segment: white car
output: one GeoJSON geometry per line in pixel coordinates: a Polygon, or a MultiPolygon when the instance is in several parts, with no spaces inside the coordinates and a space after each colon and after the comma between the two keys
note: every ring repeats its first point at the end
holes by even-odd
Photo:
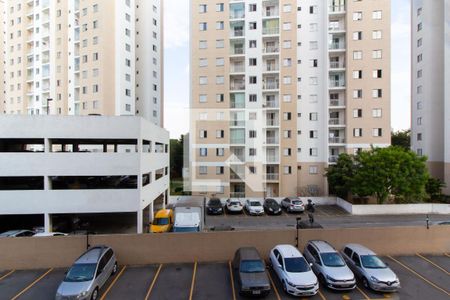
{"type": "Polygon", "coordinates": [[[227,212],[232,213],[242,213],[243,209],[243,206],[239,200],[229,199],[226,201],[226,205],[225,205],[227,212]]]}
{"type": "Polygon", "coordinates": [[[66,236],[69,234],[58,232],[39,232],[41,233],[36,233],[36,234],[32,236],[35,237],[44,237],[61,236],[66,236]]]}
{"type": "Polygon", "coordinates": [[[318,294],[319,285],[317,277],[313,272],[310,265],[299,251],[293,245],[278,245],[270,251],[269,261],[282,284],[283,290],[287,293],[296,296],[312,296],[318,294]]]}
{"type": "Polygon", "coordinates": [[[251,215],[260,215],[264,214],[264,208],[260,201],[256,200],[251,200],[247,199],[245,204],[245,208],[247,212],[251,215]]]}

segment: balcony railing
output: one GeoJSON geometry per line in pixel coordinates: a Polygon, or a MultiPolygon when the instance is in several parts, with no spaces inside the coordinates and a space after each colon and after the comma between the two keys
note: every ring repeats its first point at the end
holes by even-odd
{"type": "Polygon", "coordinates": [[[266,158],[266,162],[273,163],[278,163],[279,161],[279,160],[278,156],[274,155],[267,155],[266,158]]]}
{"type": "Polygon", "coordinates": [[[279,16],[279,9],[275,8],[271,9],[264,9],[263,12],[263,17],[275,17],[279,16]]]}
{"type": "Polygon", "coordinates": [[[234,157],[233,157],[229,160],[232,162],[245,162],[245,156],[243,154],[239,154],[233,153],[234,157]]]}
{"type": "Polygon", "coordinates": [[[231,11],[230,14],[230,19],[241,19],[245,18],[245,12],[243,11],[231,11]]]}
{"type": "Polygon", "coordinates": [[[340,69],[345,68],[345,63],[340,61],[331,61],[330,64],[330,69],[340,69]]]}
{"type": "Polygon", "coordinates": [[[269,126],[279,126],[279,120],[277,119],[267,119],[266,121],[266,125],[269,126]]]}
{"type": "Polygon", "coordinates": [[[340,156],[330,156],[328,160],[330,163],[336,163],[338,161],[339,157],[340,156]]]}
{"type": "Polygon", "coordinates": [[[279,47],[277,46],[269,46],[264,48],[263,49],[263,53],[278,53],[279,51],[279,47]]]}
{"type": "Polygon", "coordinates": [[[268,173],[269,174],[266,174],[265,178],[267,179],[265,180],[274,181],[279,180],[279,174],[275,173],[268,173]]]}
{"type": "Polygon", "coordinates": [[[333,88],[341,88],[345,87],[345,80],[330,80],[330,87],[333,88]]]}
{"type": "Polygon", "coordinates": [[[336,144],[341,144],[345,143],[345,138],[343,137],[330,137],[329,139],[329,143],[336,144]]]}
{"type": "Polygon", "coordinates": [[[231,48],[231,54],[234,55],[240,55],[245,54],[245,49],[243,48],[231,48]]]}
{"type": "Polygon", "coordinates": [[[231,172],[230,175],[230,179],[235,180],[245,180],[245,173],[239,173],[231,172]]]}
{"type": "Polygon", "coordinates": [[[232,101],[231,99],[230,104],[230,108],[245,108],[245,102],[240,102],[232,101]]]}
{"type": "Polygon", "coordinates": [[[264,105],[263,106],[263,107],[268,108],[279,108],[279,104],[278,101],[266,101],[264,105]]]}
{"type": "Polygon", "coordinates": [[[263,84],[263,89],[266,90],[272,90],[279,89],[279,82],[267,82],[263,84]]]}
{"type": "Polygon", "coordinates": [[[333,43],[329,44],[329,49],[332,50],[336,50],[345,49],[346,45],[345,46],[345,42],[340,42],[336,43],[333,43]]]}
{"type": "Polygon", "coordinates": [[[264,70],[267,71],[271,72],[274,71],[279,71],[279,65],[277,64],[267,64],[264,66],[264,70]]]}
{"type": "Polygon", "coordinates": [[[245,82],[243,81],[235,81],[233,82],[234,81],[230,82],[230,89],[233,90],[245,90],[245,82]]]}
{"type": "Polygon", "coordinates": [[[266,27],[264,28],[263,29],[263,35],[272,35],[279,34],[279,28],[277,27],[266,27]]]}
{"type": "Polygon", "coordinates": [[[244,30],[232,30],[231,33],[231,37],[243,37],[244,35],[244,30]]]}
{"type": "Polygon", "coordinates": [[[345,5],[332,5],[330,6],[329,7],[329,12],[333,13],[344,12],[345,12],[345,5]]]}
{"type": "Polygon", "coordinates": [[[330,118],[329,121],[329,125],[345,125],[345,123],[343,119],[337,118],[330,118]]]}
{"type": "Polygon", "coordinates": [[[236,73],[240,73],[245,72],[245,65],[241,64],[242,65],[233,65],[232,63],[230,70],[231,72],[236,73]]]}
{"type": "Polygon", "coordinates": [[[230,122],[230,126],[235,127],[244,127],[245,125],[245,120],[231,120],[230,122]]]}
{"type": "Polygon", "coordinates": [[[230,140],[230,144],[245,144],[245,138],[231,138],[230,140]]]}
{"type": "Polygon", "coordinates": [[[277,144],[279,143],[279,139],[276,137],[266,137],[266,144],[277,144]]]}
{"type": "Polygon", "coordinates": [[[345,104],[343,100],[337,100],[333,99],[332,101],[331,99],[329,103],[330,107],[334,107],[345,106],[345,104]]]}

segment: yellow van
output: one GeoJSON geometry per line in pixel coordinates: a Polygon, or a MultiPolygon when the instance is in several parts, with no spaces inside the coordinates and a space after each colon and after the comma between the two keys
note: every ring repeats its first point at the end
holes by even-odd
{"type": "Polygon", "coordinates": [[[159,233],[168,232],[172,230],[173,225],[174,221],[173,210],[169,209],[160,209],[155,215],[155,217],[153,221],[150,226],[150,232],[153,233],[159,233]]]}

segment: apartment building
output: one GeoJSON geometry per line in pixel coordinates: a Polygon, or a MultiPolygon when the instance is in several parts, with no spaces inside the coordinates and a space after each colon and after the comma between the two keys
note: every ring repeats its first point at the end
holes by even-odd
{"type": "Polygon", "coordinates": [[[141,116],[160,126],[163,124],[163,71],[162,0],[5,0],[1,2],[3,19],[2,30],[5,41],[3,52],[2,66],[4,77],[2,112],[8,114],[17,114],[40,115],[45,114],[72,115],[134,115],[141,116]]]}
{"type": "Polygon", "coordinates": [[[412,79],[412,97],[411,140],[412,150],[418,154],[427,156],[430,174],[434,177],[443,180],[447,186],[443,192],[450,194],[450,87],[450,0],[435,1],[413,0],[412,5],[411,27],[412,35],[412,79]]]}
{"type": "Polygon", "coordinates": [[[327,166],[336,162],[340,153],[354,153],[372,146],[381,147],[390,145],[390,0],[384,0],[308,0],[304,1],[296,0],[229,0],[225,1],[191,0],[191,76],[190,183],[194,194],[214,194],[220,197],[275,197],[298,195],[328,195],[328,186],[324,174],[327,166]]]}

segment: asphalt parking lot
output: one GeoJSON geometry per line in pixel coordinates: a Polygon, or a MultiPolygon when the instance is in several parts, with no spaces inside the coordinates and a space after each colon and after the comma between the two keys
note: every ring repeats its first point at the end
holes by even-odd
{"type": "MultiPolygon", "coordinates": [[[[237,290],[236,276],[232,274],[229,262],[213,263],[199,263],[139,266],[121,266],[118,273],[109,279],[101,291],[99,299],[137,299],[141,300],[154,299],[188,300],[195,299],[233,300],[242,299],[237,290]]],[[[328,300],[347,300],[351,299],[364,300],[395,299],[419,300],[427,299],[431,300],[450,299],[450,254],[435,256],[418,254],[414,256],[384,257],[385,262],[394,270],[400,279],[402,288],[398,293],[378,293],[364,289],[359,283],[355,290],[348,292],[333,292],[320,286],[319,294],[308,299],[328,300]]],[[[0,299],[53,299],[57,288],[64,275],[65,269],[49,269],[47,270],[8,270],[0,271],[0,299]]],[[[278,279],[269,268],[269,276],[272,282],[272,291],[269,296],[263,299],[305,299],[292,297],[284,293],[278,279]]]]}

